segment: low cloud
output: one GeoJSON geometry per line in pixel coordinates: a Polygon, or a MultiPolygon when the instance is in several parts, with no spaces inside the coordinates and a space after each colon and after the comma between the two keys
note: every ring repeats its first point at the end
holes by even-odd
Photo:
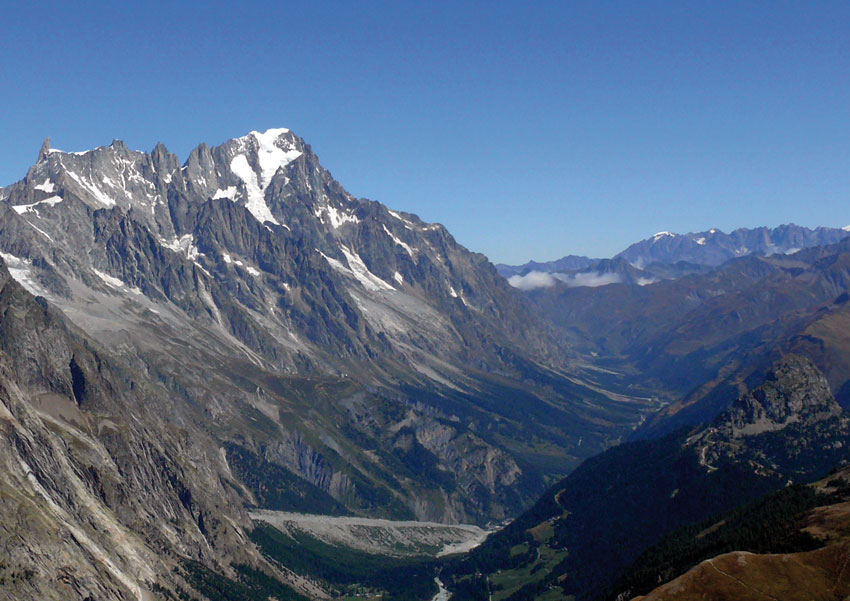
{"type": "Polygon", "coordinates": [[[617,283],[621,283],[622,279],[620,275],[615,273],[602,273],[589,272],[585,273],[579,273],[571,275],[559,274],[555,276],[570,287],[597,287],[617,283]]]}
{"type": "Polygon", "coordinates": [[[514,287],[525,291],[553,286],[557,280],[552,274],[536,271],[532,271],[524,275],[515,275],[508,278],[509,284],[514,287]]]}
{"type": "Polygon", "coordinates": [[[559,273],[549,273],[537,271],[532,271],[524,275],[515,275],[508,278],[509,285],[525,291],[554,286],[557,281],[561,281],[569,287],[595,287],[622,282],[621,275],[614,273],[601,274],[592,272],[588,273],[567,274],[559,273]]]}

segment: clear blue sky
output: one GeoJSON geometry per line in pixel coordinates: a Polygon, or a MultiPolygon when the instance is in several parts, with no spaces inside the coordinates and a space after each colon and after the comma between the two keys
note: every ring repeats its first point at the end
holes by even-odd
{"type": "Polygon", "coordinates": [[[0,186],[20,179],[36,156],[43,137],[52,136],[54,147],[78,151],[122,139],[132,148],[149,150],[160,140],[183,159],[198,142],[216,144],[254,129],[287,126],[311,144],[324,163],[349,191],[445,224],[460,242],[500,263],[553,259],[569,253],[607,256],[659,230],[686,231],[795,222],[807,226],[850,224],[850,2],[493,2],[395,2],[115,3],[6,2],[2,4],[3,28],[0,45],[0,186]]]}

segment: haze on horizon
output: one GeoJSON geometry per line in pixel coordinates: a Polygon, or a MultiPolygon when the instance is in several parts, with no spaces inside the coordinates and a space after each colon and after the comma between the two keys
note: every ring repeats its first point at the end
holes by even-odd
{"type": "Polygon", "coordinates": [[[417,7],[378,2],[346,7],[325,1],[297,7],[258,2],[237,11],[225,4],[118,6],[105,3],[89,10],[51,3],[6,7],[7,32],[0,42],[3,57],[0,186],[24,177],[46,135],[62,150],[84,150],[123,138],[131,148],[149,151],[159,140],[184,159],[199,142],[217,144],[250,131],[286,126],[310,143],[333,174],[351,192],[444,224],[466,246],[507,264],[551,260],[570,253],[607,257],[660,230],[680,232],[795,223],[811,227],[848,225],[850,179],[850,39],[845,35],[850,9],[846,3],[672,3],[548,5],[443,3],[417,7]],[[44,44],[52,44],[57,60],[42,61],[44,44]]]}

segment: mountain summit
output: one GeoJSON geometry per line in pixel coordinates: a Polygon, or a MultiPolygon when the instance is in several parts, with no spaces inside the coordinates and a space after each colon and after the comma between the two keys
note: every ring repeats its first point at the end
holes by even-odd
{"type": "Polygon", "coordinates": [[[131,150],[121,140],[84,152],[66,152],[46,145],[24,179],[0,191],[0,252],[16,281],[64,311],[76,324],[105,345],[146,364],[153,377],[170,389],[175,397],[175,423],[202,423],[216,437],[246,481],[254,482],[279,510],[296,501],[272,484],[254,479],[257,473],[290,474],[296,490],[322,491],[325,507],[384,516],[484,523],[512,515],[542,490],[546,476],[558,476],[631,430],[647,402],[607,394],[597,383],[580,381],[569,370],[570,351],[484,257],[460,246],[444,227],[349,194],[322,166],[309,145],[286,128],[251,132],[217,146],[198,145],[183,163],[161,143],[149,153],[131,150]]]}
{"type": "MultiPolygon", "coordinates": [[[[463,354],[474,337],[487,344],[477,330],[437,315],[445,310],[471,322],[483,319],[496,329],[512,328],[498,316],[522,308],[485,259],[461,248],[442,227],[351,196],[321,166],[309,146],[285,128],[247,134],[216,147],[197,146],[183,165],[160,143],[150,154],[129,150],[121,140],[84,152],[64,152],[46,145],[24,180],[0,192],[0,197],[11,210],[1,245],[10,256],[30,264],[32,291],[67,298],[70,294],[67,277],[55,277],[61,272],[92,287],[120,293],[137,289],[153,300],[168,299],[193,314],[232,329],[214,298],[215,282],[226,276],[241,283],[238,295],[253,315],[239,318],[246,325],[259,319],[285,327],[287,335],[277,337],[275,361],[289,366],[335,362],[333,358],[318,359],[314,343],[333,346],[334,355],[370,357],[396,340],[395,351],[411,354],[409,326],[423,325],[463,354]],[[317,320],[325,322],[319,333],[317,320]]],[[[262,340],[243,341],[256,351],[266,352],[262,340]]],[[[511,336],[523,330],[514,326],[511,336]]],[[[528,313],[523,321],[535,321],[528,313]]]]}
{"type": "Polygon", "coordinates": [[[786,355],[775,363],[766,375],[764,383],[739,398],[709,426],[690,438],[686,444],[697,450],[701,464],[710,472],[722,465],[748,465],[759,475],[805,480],[820,475],[811,466],[822,465],[823,457],[830,456],[843,448],[842,438],[850,431],[850,423],[833,396],[825,377],[809,359],[798,355],[786,355]]]}
{"type": "Polygon", "coordinates": [[[739,398],[717,421],[718,427],[724,430],[730,438],[739,438],[782,429],[792,424],[813,425],[818,422],[838,416],[842,410],[833,397],[825,377],[809,360],[798,355],[786,355],[772,367],[762,385],[739,398]]]}

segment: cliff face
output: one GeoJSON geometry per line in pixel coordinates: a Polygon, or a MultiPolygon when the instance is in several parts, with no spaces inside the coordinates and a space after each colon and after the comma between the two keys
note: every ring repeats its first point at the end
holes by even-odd
{"type": "Polygon", "coordinates": [[[839,416],[842,410],[835,400],[824,375],[807,359],[794,355],[787,355],[768,372],[765,383],[742,397],[719,419],[719,428],[729,439],[737,439],[766,432],[780,430],[792,424],[805,424],[812,425],[839,416]]]}
{"type": "Polygon", "coordinates": [[[5,266],[0,264],[0,507],[0,574],[3,599],[144,599],[153,586],[175,587],[172,571],[177,556],[198,559],[222,571],[235,558],[250,559],[251,551],[243,547],[243,527],[249,523],[231,486],[235,485],[214,443],[200,431],[165,423],[159,416],[169,405],[168,395],[131,366],[115,361],[40,298],[35,299],[11,278],[5,266]]]}
{"type": "Polygon", "coordinates": [[[819,474],[811,468],[823,465],[821,458],[840,455],[847,445],[847,436],[850,431],[850,422],[834,398],[824,375],[806,358],[796,355],[786,355],[770,369],[763,384],[738,399],[708,427],[689,438],[687,445],[697,450],[701,464],[709,471],[717,470],[720,464],[746,464],[757,474],[772,477],[785,477],[793,481],[806,480],[819,474]]]}

